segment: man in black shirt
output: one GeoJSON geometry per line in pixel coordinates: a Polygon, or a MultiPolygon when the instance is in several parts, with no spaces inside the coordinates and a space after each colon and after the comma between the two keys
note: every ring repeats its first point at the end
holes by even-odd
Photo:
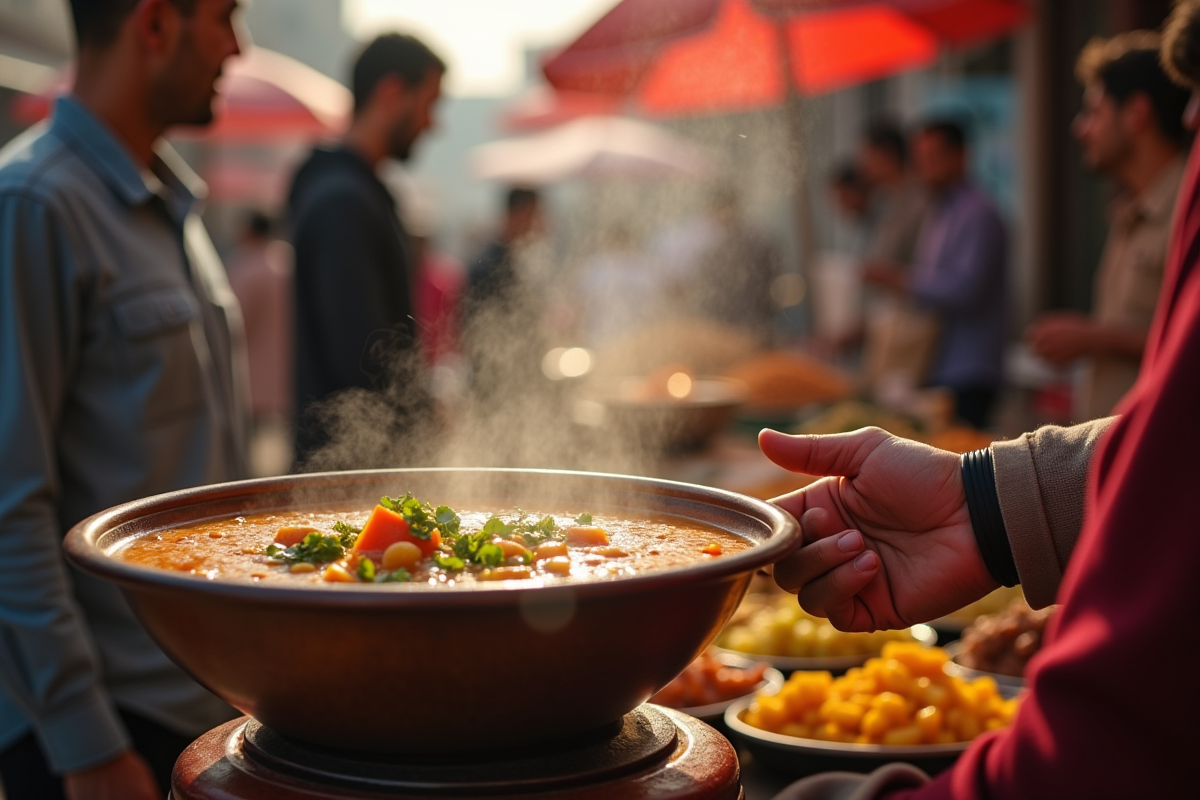
{"type": "Polygon", "coordinates": [[[295,254],[295,372],[297,413],[296,464],[330,466],[312,461],[312,455],[336,435],[337,423],[325,399],[346,389],[383,390],[389,425],[402,429],[417,424],[427,403],[420,374],[411,284],[415,267],[410,242],[397,211],[394,198],[375,173],[384,158],[407,161],[419,136],[433,127],[433,113],[445,68],[444,62],[415,37],[389,33],[376,39],[362,51],[353,68],[354,116],[347,134],[335,147],[317,147],[296,173],[289,197],[290,221],[295,254]]]}

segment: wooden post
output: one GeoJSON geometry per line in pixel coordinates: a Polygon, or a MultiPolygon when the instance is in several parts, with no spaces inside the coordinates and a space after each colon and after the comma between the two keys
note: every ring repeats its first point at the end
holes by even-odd
{"type": "Polygon", "coordinates": [[[804,149],[807,138],[804,131],[803,101],[794,78],[793,62],[786,29],[786,17],[781,15],[774,18],[777,37],[779,56],[785,87],[784,113],[788,132],[788,141],[793,152],[789,153],[789,166],[792,172],[793,202],[800,263],[797,271],[805,285],[805,298],[810,312],[805,317],[807,329],[811,332],[815,316],[812,310],[815,259],[817,251],[813,214],[806,183],[807,157],[804,149]]]}

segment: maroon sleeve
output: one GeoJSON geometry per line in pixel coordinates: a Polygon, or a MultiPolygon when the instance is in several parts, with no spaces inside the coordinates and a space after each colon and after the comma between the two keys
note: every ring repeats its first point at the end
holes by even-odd
{"type": "Polygon", "coordinates": [[[1200,749],[1200,694],[1192,684],[1197,671],[1196,616],[1200,609],[1200,364],[1200,208],[1196,193],[1200,156],[1194,153],[1185,185],[1157,321],[1140,379],[1122,406],[1123,415],[1100,444],[1093,470],[1085,527],[1059,592],[1060,611],[1052,622],[1043,651],[1030,663],[1030,690],[1011,729],[978,740],[951,771],[921,789],[893,796],[907,799],[1014,800],[1021,798],[1169,798],[1199,796],[1194,762],[1200,749]]]}

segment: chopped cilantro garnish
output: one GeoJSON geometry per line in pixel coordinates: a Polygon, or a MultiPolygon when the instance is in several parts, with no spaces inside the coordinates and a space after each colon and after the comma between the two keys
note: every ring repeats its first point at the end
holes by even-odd
{"type": "Polygon", "coordinates": [[[429,540],[435,530],[440,532],[443,537],[454,538],[459,533],[460,519],[456,513],[448,507],[440,506],[436,510],[431,506],[414,498],[410,492],[400,498],[382,497],[379,504],[401,515],[409,525],[409,532],[413,537],[424,540],[429,540]]]}
{"type": "Polygon", "coordinates": [[[432,557],[435,564],[443,569],[450,571],[458,571],[464,569],[465,563],[462,559],[455,556],[447,556],[435,553],[432,557]]]}
{"type": "Polygon", "coordinates": [[[590,526],[593,522],[593,515],[587,512],[583,512],[575,518],[575,524],[582,526],[590,526]]]}
{"type": "Polygon", "coordinates": [[[338,521],[332,526],[333,530],[338,536],[339,541],[342,546],[348,550],[352,548],[358,536],[362,532],[362,527],[356,527],[342,521],[338,521]]]}
{"type": "Polygon", "coordinates": [[[389,572],[380,572],[376,573],[374,580],[381,583],[394,582],[408,582],[412,580],[412,576],[407,569],[401,567],[389,572]]]}
{"type": "Polygon", "coordinates": [[[500,565],[504,560],[504,550],[497,545],[492,543],[487,543],[480,547],[474,555],[473,561],[486,566],[493,567],[500,565]]]}
{"type": "Polygon", "coordinates": [[[503,551],[499,546],[492,543],[493,537],[501,535],[508,528],[498,517],[491,517],[478,533],[459,536],[452,544],[452,551],[455,557],[464,564],[471,563],[493,566],[499,565],[504,559],[503,551]]]}
{"type": "Polygon", "coordinates": [[[357,568],[357,575],[360,580],[371,582],[375,580],[376,576],[376,568],[374,562],[369,558],[364,557],[360,561],[357,568]]]}
{"type": "Polygon", "coordinates": [[[345,554],[345,548],[338,537],[317,532],[311,532],[302,541],[284,549],[275,544],[268,545],[265,551],[267,556],[290,564],[300,562],[315,563],[322,563],[331,562],[339,559],[345,554]]]}
{"type": "Polygon", "coordinates": [[[554,517],[548,515],[538,518],[518,509],[518,518],[508,526],[508,539],[518,535],[526,547],[533,547],[548,541],[561,541],[565,539],[565,533],[558,525],[554,517]]]}

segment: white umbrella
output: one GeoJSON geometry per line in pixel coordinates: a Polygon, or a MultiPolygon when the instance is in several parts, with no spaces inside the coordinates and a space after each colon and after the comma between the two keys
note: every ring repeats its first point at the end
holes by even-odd
{"type": "Polygon", "coordinates": [[[482,179],[539,185],[576,177],[634,177],[707,176],[714,171],[714,158],[706,150],[660,127],[628,118],[607,116],[591,116],[568,122],[547,131],[527,136],[496,141],[476,147],[470,152],[470,163],[473,174],[482,179]]]}

